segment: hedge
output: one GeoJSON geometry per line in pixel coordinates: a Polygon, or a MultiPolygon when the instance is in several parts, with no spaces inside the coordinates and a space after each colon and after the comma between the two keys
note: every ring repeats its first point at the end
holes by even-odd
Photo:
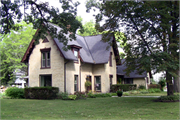
{"type": "Polygon", "coordinates": [[[136,89],[137,85],[135,84],[113,84],[115,85],[111,85],[110,88],[110,92],[115,92],[120,89],[124,91],[128,91],[136,89]]]}
{"type": "Polygon", "coordinates": [[[24,93],[25,91],[24,95],[25,93],[25,98],[28,99],[53,99],[57,98],[57,93],[59,92],[59,88],[57,87],[31,87],[23,89],[25,90],[24,93]]]}
{"type": "Polygon", "coordinates": [[[158,84],[149,84],[148,87],[148,89],[155,88],[156,88],[160,89],[160,85],[158,84]]]}
{"type": "Polygon", "coordinates": [[[10,97],[11,98],[15,99],[13,98],[17,99],[15,98],[20,99],[24,98],[24,89],[23,88],[11,87],[9,88],[5,91],[5,95],[10,97]]]}

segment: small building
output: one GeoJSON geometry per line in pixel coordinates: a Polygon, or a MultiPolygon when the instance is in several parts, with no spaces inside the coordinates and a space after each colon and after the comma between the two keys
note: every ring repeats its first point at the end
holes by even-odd
{"type": "Polygon", "coordinates": [[[121,84],[136,84],[138,89],[139,85],[142,85],[146,87],[146,89],[148,88],[148,84],[150,84],[150,77],[149,73],[145,71],[145,73],[144,71],[141,75],[136,71],[138,70],[135,70],[129,73],[129,74],[128,76],[124,70],[127,68],[125,63],[125,59],[122,59],[121,61],[122,65],[118,65],[117,68],[117,81],[121,81],[121,84]]]}

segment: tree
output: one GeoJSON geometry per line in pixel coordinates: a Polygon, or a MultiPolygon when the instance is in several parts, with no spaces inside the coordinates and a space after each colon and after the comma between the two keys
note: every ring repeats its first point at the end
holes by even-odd
{"type": "Polygon", "coordinates": [[[2,0],[0,9],[1,15],[0,26],[1,24],[1,34],[5,34],[9,33],[12,29],[16,30],[20,29],[21,26],[14,25],[16,24],[14,23],[19,22],[23,20],[27,22],[28,23],[32,23],[34,29],[38,29],[38,34],[34,35],[34,39],[36,40],[36,43],[38,43],[39,38],[45,38],[45,35],[50,34],[53,38],[57,38],[64,44],[66,49],[67,41],[70,40],[75,39],[75,34],[77,29],[82,27],[80,22],[75,19],[76,17],[77,6],[79,5],[79,2],[75,2],[67,0],[59,0],[62,6],[61,6],[63,10],[60,13],[58,9],[51,6],[51,8],[47,2],[40,2],[36,0],[26,0],[20,1],[22,0],[15,0],[13,3],[11,0],[7,0],[7,1],[2,0]],[[57,25],[63,29],[59,31],[53,26],[49,25],[49,21],[57,25]],[[67,37],[63,34],[68,34],[70,31],[69,37],[67,37]],[[24,8],[24,11],[21,11],[20,8],[24,8]],[[47,30],[48,31],[50,32],[48,34],[47,30]]]}
{"type": "Polygon", "coordinates": [[[136,68],[141,74],[144,70],[149,71],[153,70],[154,72],[166,71],[167,95],[173,95],[173,90],[172,77],[177,77],[176,71],[178,71],[179,67],[179,56],[178,58],[179,50],[179,33],[178,35],[179,27],[179,1],[108,1],[104,0],[101,2],[97,2],[94,0],[89,0],[86,5],[88,12],[93,7],[97,8],[101,12],[96,15],[96,25],[105,18],[105,23],[101,26],[97,27],[98,30],[102,31],[106,30],[111,31],[120,31],[120,28],[125,27],[125,34],[127,38],[124,42],[128,43],[124,48],[127,57],[126,58],[127,67],[126,72],[128,73],[136,68]]]}
{"type": "MultiPolygon", "coordinates": [[[[83,26],[83,33],[79,31],[81,30],[79,30],[77,34],[81,35],[82,36],[86,36],[97,35],[101,33],[99,32],[95,29],[95,22],[94,24],[93,20],[89,20],[91,21],[85,23],[83,26]]],[[[80,17],[76,18],[81,22],[82,22],[82,18],[80,17]]]]}
{"type": "Polygon", "coordinates": [[[10,33],[9,33],[5,35],[1,34],[3,37],[2,41],[0,41],[0,46],[1,52],[0,50],[1,60],[0,64],[1,68],[0,71],[1,75],[0,80],[1,80],[1,84],[6,85],[11,81],[14,79],[14,71],[18,69],[22,71],[27,72],[27,65],[21,63],[22,58],[28,46],[34,35],[36,30],[34,29],[33,28],[32,24],[27,24],[24,22],[22,22],[16,25],[20,26],[21,24],[22,28],[21,28],[17,31],[11,30],[10,33]]]}

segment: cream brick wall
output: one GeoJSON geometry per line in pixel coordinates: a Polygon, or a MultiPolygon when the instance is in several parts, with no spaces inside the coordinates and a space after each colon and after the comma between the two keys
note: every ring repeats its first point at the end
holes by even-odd
{"type": "Polygon", "coordinates": [[[146,82],[145,78],[134,78],[133,80],[133,84],[136,84],[138,89],[139,85],[143,85],[146,86],[146,82]]]}
{"type": "Polygon", "coordinates": [[[29,86],[32,87],[36,86],[40,86],[40,75],[52,74],[52,86],[57,87],[59,87],[60,91],[64,91],[64,59],[65,58],[61,57],[60,53],[53,40],[48,36],[47,38],[49,41],[50,42],[42,43],[42,39],[39,40],[39,44],[36,45],[31,54],[29,58],[29,86]],[[41,54],[40,49],[44,49],[42,48],[51,48],[50,55],[50,60],[51,68],[49,69],[41,69],[41,54]]]}
{"type": "Polygon", "coordinates": [[[60,91],[64,92],[64,63],[67,62],[66,67],[66,92],[70,93],[74,93],[74,75],[78,75],[78,91],[86,92],[85,91],[85,83],[87,75],[91,75],[92,87],[92,91],[94,91],[94,77],[97,76],[101,76],[101,92],[104,93],[109,92],[110,88],[110,80],[109,75],[113,75],[113,77],[112,84],[116,84],[116,63],[114,54],[113,49],[111,49],[112,55],[112,67],[109,66],[109,62],[106,64],[94,64],[82,63],[79,59],[79,64],[73,62],[75,61],[66,60],[65,61],[63,57],[61,57],[60,53],[53,40],[48,36],[47,39],[50,41],[46,43],[42,43],[42,39],[39,40],[39,44],[35,46],[29,59],[29,86],[32,87],[36,86],[40,86],[40,75],[52,74],[52,86],[57,87],[59,87],[60,91]],[[51,68],[49,69],[41,69],[41,54],[40,49],[44,49],[42,48],[51,48],[50,54],[51,58],[51,68]],[[80,65],[81,67],[81,74],[80,71],[80,65]],[[81,84],[81,89],[80,87],[81,84]]]}

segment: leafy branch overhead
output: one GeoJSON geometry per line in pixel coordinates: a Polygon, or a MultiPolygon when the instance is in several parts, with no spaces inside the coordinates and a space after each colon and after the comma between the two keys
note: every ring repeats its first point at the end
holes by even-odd
{"type": "Polygon", "coordinates": [[[6,34],[10,32],[10,30],[18,30],[22,26],[18,26],[14,23],[19,22],[23,20],[27,22],[28,23],[33,23],[33,27],[34,29],[38,29],[38,34],[35,35],[34,38],[38,44],[38,38],[44,38],[47,33],[48,35],[47,30],[53,38],[57,38],[63,42],[65,46],[67,45],[67,41],[70,40],[75,39],[75,34],[77,29],[82,27],[81,23],[77,20],[75,19],[76,17],[77,6],[81,3],[77,2],[73,2],[68,0],[60,0],[59,2],[61,3],[62,11],[58,11],[60,10],[51,6],[51,8],[47,2],[40,2],[36,0],[32,0],[16,1],[13,2],[10,0],[6,1],[1,1],[1,16],[0,24],[2,28],[1,30],[1,34],[6,34]],[[57,25],[63,29],[59,31],[57,31],[56,27],[53,26],[49,24],[49,22],[53,23],[57,25]],[[21,11],[21,8],[23,8],[23,11],[21,11]],[[60,39],[64,38],[63,39],[63,40],[60,39]]]}
{"type": "Polygon", "coordinates": [[[124,27],[124,32],[127,39],[127,44],[124,48],[126,55],[126,62],[127,70],[126,68],[127,75],[131,70],[137,69],[141,74],[144,70],[150,72],[152,69],[155,73],[157,72],[166,71],[166,77],[168,89],[168,95],[173,95],[172,81],[172,77],[177,77],[177,72],[179,69],[179,56],[178,58],[179,50],[179,1],[109,1],[105,0],[101,1],[92,0],[88,0],[86,4],[87,12],[93,9],[100,11],[95,15],[97,28],[100,31],[121,31],[124,27]],[[101,21],[105,21],[103,25],[99,25],[101,21]]]}

